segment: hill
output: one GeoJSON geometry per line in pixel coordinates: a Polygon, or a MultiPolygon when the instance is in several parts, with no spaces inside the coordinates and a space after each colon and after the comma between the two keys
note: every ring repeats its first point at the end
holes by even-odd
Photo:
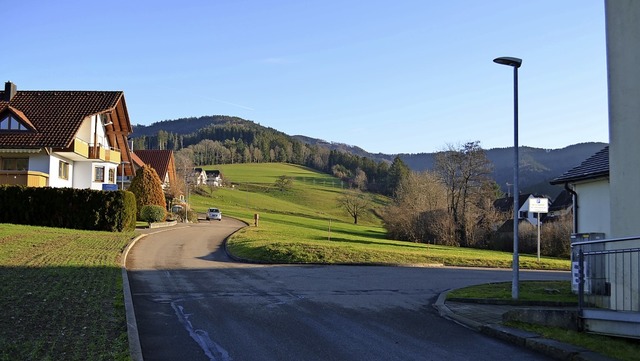
{"type": "MultiPolygon", "coordinates": [[[[135,149],[169,149],[178,150],[206,139],[222,142],[239,141],[243,144],[231,145],[237,148],[256,143],[262,146],[261,153],[266,159],[271,151],[274,161],[287,161],[285,152],[292,148],[294,152],[304,144],[319,149],[349,154],[359,158],[365,158],[378,162],[391,163],[397,155],[414,171],[420,171],[433,169],[435,153],[395,154],[370,153],[360,147],[328,141],[302,135],[291,136],[276,130],[242,118],[219,115],[161,121],[148,126],[140,125],[133,125],[133,137],[135,149]],[[275,147],[276,152],[272,152],[270,147],[275,147]]],[[[549,181],[577,165],[603,148],[607,144],[591,142],[572,145],[559,149],[543,149],[524,146],[520,148],[520,190],[524,193],[538,193],[545,194],[553,198],[563,189],[559,186],[549,186],[549,181]]],[[[494,165],[493,178],[505,193],[509,192],[513,177],[513,147],[486,149],[488,158],[494,165]]],[[[330,171],[330,165],[325,164],[329,169],[317,168],[326,172],[330,171]]]]}
{"type": "MultiPolygon", "coordinates": [[[[441,264],[453,266],[509,267],[512,260],[512,253],[389,240],[378,214],[390,200],[378,194],[365,193],[370,199],[371,210],[359,217],[357,225],[339,204],[339,199],[347,189],[340,179],[298,165],[284,164],[229,164],[215,166],[234,187],[201,188],[196,194],[191,195],[189,202],[196,211],[203,212],[209,207],[220,207],[224,217],[230,216],[244,221],[251,226],[242,229],[229,238],[227,245],[230,252],[236,256],[270,263],[373,264],[441,264]],[[289,177],[292,181],[290,189],[283,191],[274,185],[280,176],[289,177]],[[259,226],[254,226],[253,219],[255,213],[259,214],[259,226]]],[[[522,255],[520,263],[521,268],[544,269],[569,269],[569,260],[546,258],[539,264],[534,255],[522,255]]],[[[214,169],[208,166],[204,169],[214,169]]]]}

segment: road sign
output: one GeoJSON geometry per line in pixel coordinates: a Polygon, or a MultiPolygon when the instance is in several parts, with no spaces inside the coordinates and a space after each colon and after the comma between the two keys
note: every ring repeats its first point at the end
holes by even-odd
{"type": "Polygon", "coordinates": [[[546,198],[531,198],[533,199],[529,199],[529,210],[527,211],[534,213],[548,213],[548,199],[546,198]]]}

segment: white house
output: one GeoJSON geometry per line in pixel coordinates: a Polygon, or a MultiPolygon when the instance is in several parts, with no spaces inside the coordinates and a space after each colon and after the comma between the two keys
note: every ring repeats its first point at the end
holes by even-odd
{"type": "Polygon", "coordinates": [[[18,91],[16,85],[6,81],[4,92],[0,92],[0,184],[36,186],[65,187],[102,190],[116,188],[116,175],[122,172],[132,174],[131,167],[120,166],[130,161],[130,152],[126,138],[132,131],[122,91],[18,91]]]}

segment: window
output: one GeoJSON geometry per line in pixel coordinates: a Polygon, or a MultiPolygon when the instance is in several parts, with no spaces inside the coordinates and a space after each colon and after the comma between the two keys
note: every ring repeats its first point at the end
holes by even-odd
{"type": "Polygon", "coordinates": [[[8,114],[0,118],[0,130],[21,131],[27,131],[28,129],[24,124],[19,121],[16,117],[11,114],[8,114]]]}
{"type": "Polygon", "coordinates": [[[67,180],[68,178],[69,180],[69,163],[61,160],[59,162],[59,178],[67,180]]]}
{"type": "Polygon", "coordinates": [[[6,170],[21,171],[28,170],[28,158],[2,158],[1,167],[2,165],[2,170],[6,170]]]}
{"type": "Polygon", "coordinates": [[[109,169],[109,183],[115,183],[115,169],[109,169]]]}
{"type": "Polygon", "coordinates": [[[105,168],[103,167],[95,167],[95,176],[94,180],[97,182],[104,182],[105,170],[105,168]]]}

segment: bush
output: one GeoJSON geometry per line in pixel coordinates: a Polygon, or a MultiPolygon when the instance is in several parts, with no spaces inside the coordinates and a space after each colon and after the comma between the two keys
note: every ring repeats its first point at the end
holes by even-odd
{"type": "Polygon", "coordinates": [[[166,212],[164,208],[160,206],[154,205],[146,205],[141,208],[140,215],[141,220],[145,221],[149,223],[153,223],[157,222],[164,221],[166,217],[166,212]]]}

